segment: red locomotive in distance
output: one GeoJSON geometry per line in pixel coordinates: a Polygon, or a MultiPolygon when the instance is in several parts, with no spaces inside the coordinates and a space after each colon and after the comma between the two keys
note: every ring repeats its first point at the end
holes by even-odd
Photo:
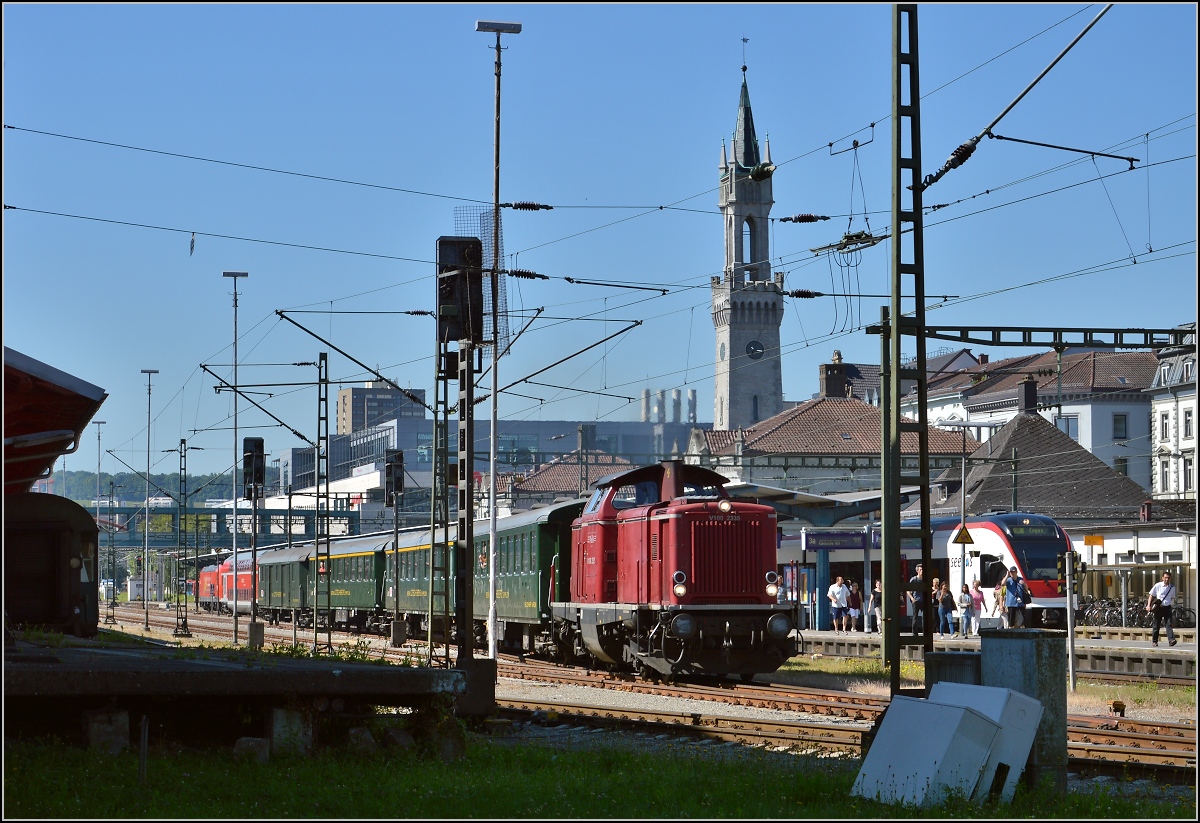
{"type": "MultiPolygon", "coordinates": [[[[204,567],[199,574],[199,590],[197,597],[199,607],[211,612],[232,614],[235,606],[233,583],[232,555],[220,563],[204,567]]],[[[254,591],[252,555],[249,550],[238,551],[238,571],[236,607],[239,613],[250,614],[254,591]]]]}
{"type": "Polygon", "coordinates": [[[773,672],[798,650],[795,613],[777,600],[777,512],[769,506],[731,500],[723,486],[729,480],[714,471],[673,460],[602,477],[579,518],[571,525],[570,602],[552,602],[553,634],[560,658],[613,668],[631,668],[647,676],[706,675],[726,676],[773,672]]]}

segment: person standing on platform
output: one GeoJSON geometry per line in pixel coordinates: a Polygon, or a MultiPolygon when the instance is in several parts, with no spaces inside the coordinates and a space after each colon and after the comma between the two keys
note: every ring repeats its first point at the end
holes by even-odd
{"type": "Polygon", "coordinates": [[[1171,581],[1171,572],[1163,572],[1161,581],[1153,586],[1148,595],[1147,610],[1153,613],[1152,632],[1152,646],[1157,648],[1159,643],[1160,625],[1165,622],[1169,646],[1175,646],[1177,642],[1173,629],[1172,613],[1176,590],[1171,581]]]}
{"type": "Polygon", "coordinates": [[[848,606],[848,600],[850,591],[845,585],[843,576],[838,575],[833,585],[828,588],[827,596],[831,604],[832,626],[836,634],[846,629],[848,606]]]}
{"type": "Polygon", "coordinates": [[[875,620],[875,633],[881,633],[882,627],[882,598],[881,583],[879,579],[876,579],[868,601],[867,615],[873,615],[875,620]]]}
{"type": "Polygon", "coordinates": [[[941,583],[940,590],[935,593],[935,599],[938,605],[939,627],[940,636],[944,638],[948,634],[954,635],[953,615],[956,608],[954,595],[950,592],[949,583],[941,583]]]}
{"type": "Polygon", "coordinates": [[[1001,622],[1001,627],[1005,629],[1009,628],[1008,615],[1008,610],[1004,607],[1006,596],[1006,582],[1008,578],[1006,577],[994,587],[994,601],[991,616],[995,617],[999,610],[1001,622]]]}
{"type": "Polygon", "coordinates": [[[1012,566],[1005,581],[1005,607],[1008,614],[1008,627],[1012,629],[1025,628],[1025,598],[1026,586],[1019,576],[1017,566],[1012,566]]]}
{"type": "Polygon", "coordinates": [[[960,619],[961,636],[965,638],[970,635],[971,625],[975,615],[974,605],[969,587],[966,583],[962,583],[961,592],[958,598],[958,603],[960,619]]]}
{"type": "Polygon", "coordinates": [[[979,580],[975,579],[972,585],[971,596],[972,600],[973,614],[975,618],[975,636],[979,637],[979,620],[984,615],[985,597],[979,580]]]}
{"type": "Polygon", "coordinates": [[[918,622],[923,626],[922,616],[925,609],[923,583],[923,565],[919,564],[916,567],[916,573],[909,581],[910,586],[915,586],[915,589],[908,592],[908,596],[912,609],[912,632],[915,637],[918,633],[918,622]]]}
{"type": "Polygon", "coordinates": [[[858,632],[858,619],[862,612],[862,597],[857,582],[852,582],[850,588],[850,592],[847,599],[849,631],[858,632]]]}

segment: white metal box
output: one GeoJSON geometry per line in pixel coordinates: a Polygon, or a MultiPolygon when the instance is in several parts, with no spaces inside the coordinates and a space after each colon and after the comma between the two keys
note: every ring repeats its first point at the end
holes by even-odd
{"type": "Polygon", "coordinates": [[[852,789],[851,794],[885,802],[901,802],[914,805],[936,804],[953,792],[972,797],[987,762],[993,742],[999,731],[999,724],[972,708],[901,696],[893,697],[852,789]]]}
{"type": "Polygon", "coordinates": [[[1009,689],[947,682],[938,682],[931,687],[929,699],[937,702],[968,707],[977,711],[999,724],[1000,730],[992,746],[988,762],[973,795],[973,799],[978,803],[983,803],[993,791],[1002,802],[1010,802],[1035,740],[1044,709],[1040,701],[1032,697],[1009,689]]]}

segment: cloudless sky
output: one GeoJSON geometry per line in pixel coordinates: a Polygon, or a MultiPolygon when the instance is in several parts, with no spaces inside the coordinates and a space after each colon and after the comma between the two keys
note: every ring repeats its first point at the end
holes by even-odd
{"type": "MultiPolygon", "coordinates": [[[[433,309],[435,238],[455,234],[455,209],[492,203],[495,36],[474,31],[476,20],[520,21],[524,31],[503,37],[501,200],[545,202],[553,211],[502,211],[506,264],[551,276],[549,281],[509,281],[510,326],[520,330],[537,307],[545,310],[500,362],[500,383],[509,384],[640,320],[638,327],[533,379],[562,388],[521,384],[499,402],[502,419],[637,420],[641,389],[696,389],[700,420],[712,421],[714,340],[709,283],[725,260],[716,186],[722,140],[731,141],[744,59],[757,132],[775,161],[773,218],[811,212],[832,218],[816,224],[771,223],[772,264],[791,289],[886,294],[890,248],[886,241],[849,260],[811,252],[853,231],[888,232],[890,219],[891,5],[722,5],[100,5],[5,4],[3,130],[3,343],[105,389],[103,446],[140,471],[146,465],[146,378],[139,370],[153,368],[152,472],[174,471],[180,437],[205,450],[189,454],[189,473],[226,471],[233,461],[232,403],[199,364],[231,380],[233,316],[230,270],[239,270],[240,383],[310,383],[317,370],[286,365],[329,351],[333,390],[369,379],[362,369],[274,313],[278,310],[399,382],[432,393],[434,334],[431,318],[387,313],[433,309]],[[355,185],[132,150],[39,132],[367,184],[355,185]],[[566,278],[666,287],[668,293],[567,283],[566,278]]],[[[970,160],[925,192],[926,294],[957,296],[927,315],[932,324],[1166,329],[1196,319],[1196,7],[1192,4],[1115,5],[992,131],[1003,136],[1138,158],[1137,164],[986,138],[970,160]]],[[[918,9],[923,168],[929,174],[1005,109],[1104,7],[1100,5],[929,5],[918,9]]],[[[861,328],[878,321],[881,298],[789,300],[781,332],[785,398],[802,401],[817,391],[817,367],[837,349],[851,362],[879,363],[879,341],[861,328]]],[[[260,388],[259,401],[294,428],[316,435],[316,389],[311,387],[260,388]]],[[[240,435],[262,435],[272,455],[302,442],[241,401],[240,435]]],[[[67,466],[95,470],[94,427],[67,466]]],[[[103,471],[124,470],[106,453],[103,471]]],[[[993,348],[993,360],[1021,352],[993,348]]]]}

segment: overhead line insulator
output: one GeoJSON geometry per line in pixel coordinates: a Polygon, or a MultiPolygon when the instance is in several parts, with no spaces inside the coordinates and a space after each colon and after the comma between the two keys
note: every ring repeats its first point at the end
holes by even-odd
{"type": "Polygon", "coordinates": [[[793,216],[780,218],[780,222],[808,223],[812,223],[831,219],[827,216],[821,216],[813,214],[800,214],[793,216]]]}

